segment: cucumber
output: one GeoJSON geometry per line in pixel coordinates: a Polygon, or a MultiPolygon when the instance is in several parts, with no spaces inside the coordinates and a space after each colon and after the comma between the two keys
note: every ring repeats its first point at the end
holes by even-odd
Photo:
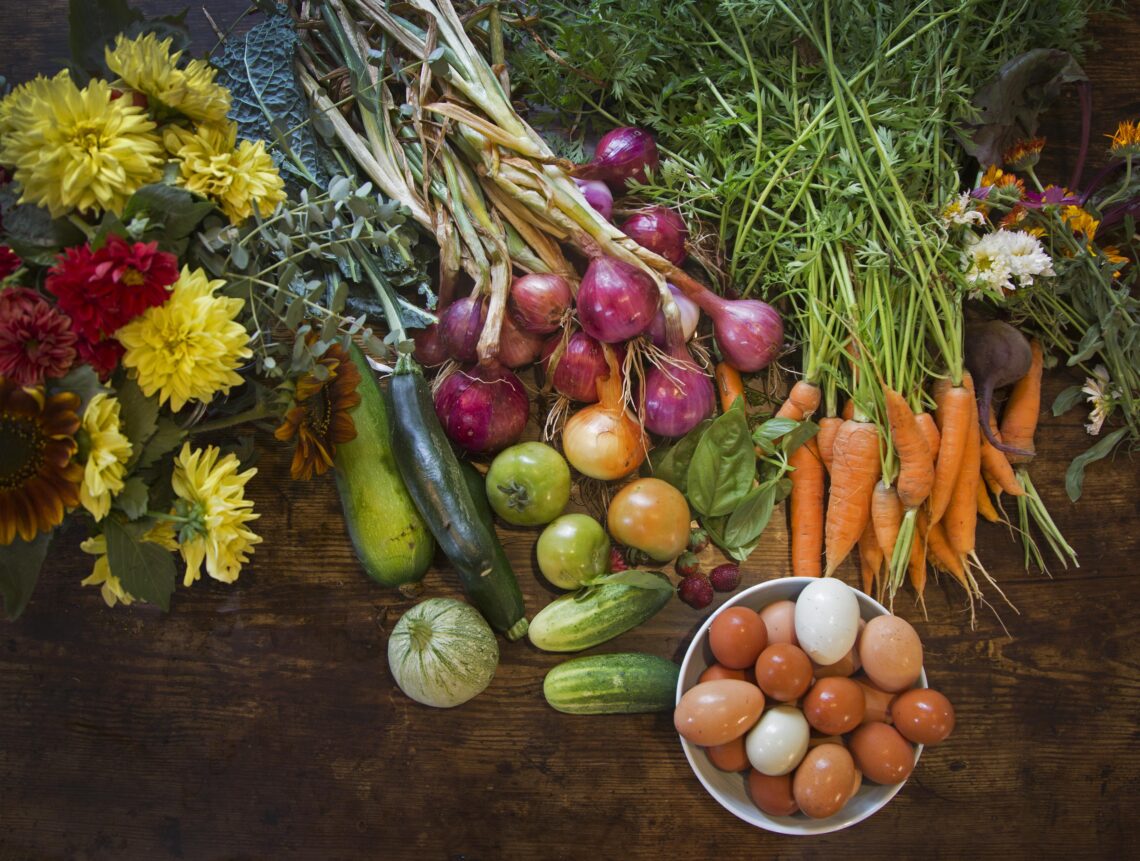
{"type": "Polygon", "coordinates": [[[393,453],[390,422],[381,391],[363,354],[354,343],[350,348],[350,356],[362,376],[357,390],[362,400],[352,412],[357,438],[338,446],[334,459],[336,483],[346,525],[355,552],[367,575],[382,585],[391,587],[422,580],[432,560],[435,544],[426,522],[417,509],[402,480],[393,453]]]}
{"type": "Polygon", "coordinates": [[[467,595],[495,630],[503,632],[508,640],[517,640],[528,630],[521,590],[514,572],[492,526],[483,517],[480,506],[472,495],[459,462],[438,420],[428,385],[419,367],[408,353],[401,353],[388,389],[393,420],[393,445],[398,469],[418,510],[422,513],[439,545],[459,575],[467,595]]]}
{"type": "Polygon", "coordinates": [[[609,714],[671,711],[674,707],[679,668],[674,662],[654,655],[634,652],[627,652],[574,658],[557,665],[547,673],[542,687],[547,703],[558,711],[570,714],[609,714]]]}
{"type": "Polygon", "coordinates": [[[542,650],[554,652],[577,652],[605,642],[642,623],[660,611],[674,594],[674,588],[668,578],[661,572],[630,570],[606,575],[577,592],[561,596],[539,611],[531,621],[528,635],[533,645],[542,650]]]}

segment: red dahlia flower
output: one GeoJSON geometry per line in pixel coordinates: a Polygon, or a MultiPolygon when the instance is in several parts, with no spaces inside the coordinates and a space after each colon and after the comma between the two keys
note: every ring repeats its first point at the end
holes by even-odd
{"type": "Polygon", "coordinates": [[[66,250],[49,274],[46,284],[47,289],[56,296],[59,307],[72,318],[81,337],[93,343],[113,333],[147,309],[165,302],[169,294],[168,288],[179,278],[177,260],[173,255],[157,250],[157,243],[129,243],[118,236],[113,236],[97,251],[92,252],[88,245],[77,246],[66,250]]]}
{"type": "Polygon", "coordinates": [[[17,286],[0,292],[0,374],[13,380],[20,386],[38,386],[44,379],[62,376],[70,369],[76,358],[76,336],[70,320],[53,307],[35,291],[17,286]]]}
{"type": "Polygon", "coordinates": [[[0,245],[0,280],[4,279],[19,269],[22,263],[21,259],[7,246],[0,245]]]}

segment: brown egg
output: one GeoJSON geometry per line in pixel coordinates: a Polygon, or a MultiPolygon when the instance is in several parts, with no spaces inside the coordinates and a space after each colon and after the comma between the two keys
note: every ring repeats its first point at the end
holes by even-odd
{"type": "Polygon", "coordinates": [[[892,702],[890,711],[896,728],[903,737],[912,742],[927,745],[935,745],[946,739],[955,727],[955,714],[952,704],[944,695],[935,690],[918,688],[906,691],[901,694],[892,702]]]}
{"type": "Polygon", "coordinates": [[[866,707],[863,691],[857,683],[846,677],[833,677],[818,680],[804,697],[802,709],[810,726],[822,733],[829,735],[840,735],[854,730],[862,722],[866,707]]]}
{"type": "Polygon", "coordinates": [[[865,709],[862,723],[878,722],[890,724],[892,720],[890,713],[890,707],[895,695],[881,690],[873,685],[866,677],[861,676],[853,679],[863,691],[865,704],[865,709]]]}
{"type": "Polygon", "coordinates": [[[833,735],[822,735],[813,732],[809,737],[809,749],[824,744],[838,744],[845,747],[846,745],[843,736],[833,735]]]}
{"type": "Polygon", "coordinates": [[[715,767],[727,772],[739,772],[747,770],[751,767],[746,751],[744,735],[723,744],[711,746],[705,749],[709,759],[715,767]]]}
{"type": "Polygon", "coordinates": [[[869,621],[859,639],[859,653],[864,671],[876,687],[889,692],[899,692],[910,687],[918,680],[922,667],[923,654],[921,642],[915,629],[905,620],[893,615],[877,616],[869,621]]]}
{"type": "Polygon", "coordinates": [[[849,800],[857,794],[862,784],[862,772],[857,769],[854,772],[854,780],[847,800],[849,800]]]}
{"type": "Polygon", "coordinates": [[[850,739],[850,750],[856,765],[866,778],[880,784],[895,784],[906,779],[914,768],[914,748],[892,727],[878,722],[864,724],[853,733],[850,739]]]}
{"type": "Polygon", "coordinates": [[[722,679],[699,683],[684,693],[674,712],[674,724],[679,734],[692,743],[704,746],[720,745],[742,735],[757,722],[764,706],[764,695],[758,687],[747,682],[734,679],[722,679]]]}
{"type": "Polygon", "coordinates": [[[776,643],[769,646],[760,653],[755,665],[755,671],[757,683],[767,696],[782,702],[794,700],[803,695],[811,685],[812,677],[812,668],[810,659],[804,651],[797,646],[786,643],[776,643]]]}
{"type": "Polygon", "coordinates": [[[792,791],[792,773],[775,776],[768,776],[754,769],[750,772],[748,780],[749,793],[753,801],[762,812],[772,816],[791,816],[799,809],[792,791]]]}
{"type": "Polygon", "coordinates": [[[708,645],[717,661],[728,668],[741,669],[753,666],[758,656],[768,644],[768,633],[764,622],[757,612],[748,607],[738,606],[728,608],[717,614],[708,631],[708,645]]]}
{"type": "Polygon", "coordinates": [[[826,744],[810,749],[795,771],[793,781],[793,795],[797,804],[806,815],[813,818],[825,818],[838,812],[850,798],[851,788],[854,784],[855,764],[851,754],[840,745],[826,744]]]}
{"type": "Polygon", "coordinates": [[[714,663],[708,667],[700,674],[698,682],[710,681],[720,679],[734,679],[754,683],[754,672],[751,667],[746,670],[728,668],[718,663],[714,663]]]}
{"type": "MultiPolygon", "coordinates": [[[[851,650],[835,664],[820,666],[813,661],[814,676],[817,680],[823,678],[840,676],[849,677],[861,669],[861,662],[859,656],[859,642],[857,634],[857,639],[851,650]]],[[[860,636],[866,623],[861,618],[858,623],[860,636]]]]}
{"type": "Polygon", "coordinates": [[[768,644],[785,643],[793,645],[798,645],[795,629],[794,617],[795,613],[795,602],[788,600],[774,602],[760,610],[760,616],[764,620],[768,634],[768,644]]]}

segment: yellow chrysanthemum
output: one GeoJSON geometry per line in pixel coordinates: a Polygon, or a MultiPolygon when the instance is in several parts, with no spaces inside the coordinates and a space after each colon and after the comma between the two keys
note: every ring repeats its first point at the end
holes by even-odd
{"type": "Polygon", "coordinates": [[[134,372],[141,389],[148,397],[158,392],[160,403],[169,402],[172,409],[178,412],[189,400],[206,401],[219,392],[228,393],[231,387],[243,381],[235,370],[243,360],[251,356],[246,328],[235,319],[244,304],[242,299],[214,295],[225,282],[208,279],[204,271],[184,266],[165,304],[151,308],[117,331],[115,336],[125,349],[122,364],[134,372]]]}
{"type": "Polygon", "coordinates": [[[184,69],[177,66],[183,52],[170,53],[171,37],[159,42],[155,34],[150,33],[130,40],[121,34],[117,36],[114,49],[107,48],[105,53],[106,65],[117,75],[124,86],[146,95],[148,99],[200,122],[216,122],[224,120],[230,108],[230,94],[226,88],[215,83],[216,70],[203,61],[191,60],[184,69]]]}
{"type": "Polygon", "coordinates": [[[76,211],[95,213],[121,211],[130,195],[140,187],[160,178],[164,155],[154,124],[143,110],[124,98],[114,98],[112,89],[105,81],[93,80],[83,89],[77,88],[69,76],[61,74],[50,80],[39,78],[9,95],[0,125],[0,162],[14,166],[14,179],[22,188],[21,201],[46,207],[54,218],[76,211]]]}
{"type": "Polygon", "coordinates": [[[245,525],[261,516],[252,512],[253,502],[244,498],[244,486],[258,472],[255,468],[239,473],[240,464],[232,452],[219,460],[219,449],[213,446],[192,451],[189,443],[185,443],[175,462],[171,485],[179,499],[173,512],[185,521],[179,532],[179,547],[186,565],[184,585],[188,586],[200,578],[203,561],[210,577],[228,584],[235,581],[253,549],[262,539],[245,525]]]}
{"type": "Polygon", "coordinates": [[[1140,155],[1140,123],[1133,121],[1124,121],[1119,124],[1115,132],[1111,137],[1111,154],[1118,158],[1135,157],[1140,155]]]}
{"type": "Polygon", "coordinates": [[[122,433],[120,417],[120,401],[103,393],[97,393],[89,402],[82,419],[82,430],[86,434],[89,446],[83,482],[80,488],[80,501],[97,521],[102,520],[109,512],[112,497],[124,488],[125,465],[131,455],[132,447],[128,438],[122,433]]]}
{"type": "MultiPolygon", "coordinates": [[[[107,548],[105,536],[101,534],[84,540],[80,545],[81,550],[97,557],[91,574],[81,581],[81,585],[100,585],[102,597],[108,607],[114,607],[118,602],[128,606],[137,599],[124,589],[119,579],[112,574],[107,557],[107,548]]],[[[174,536],[173,524],[166,521],[160,521],[142,536],[142,540],[159,545],[170,551],[178,550],[178,546],[174,536]]]]}
{"type": "Polygon", "coordinates": [[[1068,205],[1063,208],[1061,213],[1063,221],[1076,233],[1083,234],[1088,241],[1094,240],[1100,222],[1080,206],[1068,205]]]}
{"type": "Polygon", "coordinates": [[[163,140],[167,150],[181,161],[179,181],[185,188],[216,203],[233,224],[238,224],[251,216],[255,208],[261,216],[268,216],[285,197],[284,184],[262,141],[236,143],[237,130],[235,123],[202,124],[193,132],[173,126],[167,129],[163,140]]]}

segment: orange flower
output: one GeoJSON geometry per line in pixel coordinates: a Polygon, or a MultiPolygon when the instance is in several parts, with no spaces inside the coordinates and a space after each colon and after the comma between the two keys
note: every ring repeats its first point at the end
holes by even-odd
{"type": "Polygon", "coordinates": [[[81,398],[73,392],[63,392],[49,396],[39,387],[20,387],[12,380],[0,375],[0,545],[8,545],[18,536],[25,541],[31,541],[38,533],[49,531],[61,523],[67,510],[79,505],[84,468],[72,460],[78,446],[74,437],[80,426],[78,413],[81,398]]]}
{"type": "MultiPolygon", "coordinates": [[[[323,380],[309,371],[296,381],[292,406],[275,432],[275,437],[282,441],[297,440],[290,471],[293,478],[306,480],[325,473],[332,465],[337,446],[356,438],[357,432],[350,411],[360,403],[361,397],[357,390],[362,377],[347,352],[338,344],[333,343],[316,362],[329,372],[323,380]]],[[[316,338],[315,334],[308,339],[311,344],[316,338]]]]}
{"type": "Polygon", "coordinates": [[[1046,141],[1043,136],[1019,141],[1002,154],[1002,159],[1004,164],[1013,170],[1025,170],[1036,165],[1046,141]]]}
{"type": "Polygon", "coordinates": [[[1064,223],[1076,234],[1083,234],[1088,241],[1094,240],[1100,220],[1095,219],[1091,214],[1079,206],[1070,205],[1064,207],[1061,213],[1064,223]]]}
{"type": "Polygon", "coordinates": [[[1140,123],[1133,121],[1124,121],[1119,124],[1114,134],[1110,136],[1112,142],[1110,147],[1112,155],[1121,158],[1140,156],[1140,123]]]}

